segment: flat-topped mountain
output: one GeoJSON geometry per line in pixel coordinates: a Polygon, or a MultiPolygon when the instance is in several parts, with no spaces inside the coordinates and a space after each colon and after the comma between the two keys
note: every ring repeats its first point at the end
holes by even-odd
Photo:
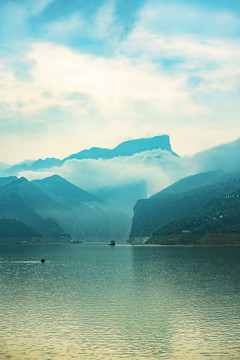
{"type": "Polygon", "coordinates": [[[168,151],[175,155],[177,155],[171,150],[170,140],[168,135],[160,135],[162,136],[157,136],[150,138],[144,138],[126,141],[120,144],[112,150],[112,155],[115,156],[130,156],[134,154],[149,150],[159,149],[168,151]]]}
{"type": "Polygon", "coordinates": [[[116,147],[112,149],[107,149],[99,148],[95,147],[88,150],[84,150],[78,153],[71,155],[63,160],[65,161],[72,159],[97,159],[101,158],[105,159],[109,159],[120,156],[131,156],[135,154],[149,150],[159,149],[169,151],[172,155],[178,156],[172,151],[171,147],[169,137],[168,135],[164,135],[160,136],[156,136],[151,138],[144,138],[126,141],[120,144],[116,147]]]}
{"type": "Polygon", "coordinates": [[[15,175],[23,171],[31,170],[32,171],[37,171],[41,169],[48,169],[57,166],[63,165],[66,161],[74,159],[80,160],[89,159],[109,159],[114,158],[120,156],[131,156],[135,154],[150,150],[160,149],[169,152],[172,156],[177,156],[177,154],[173,152],[171,148],[169,136],[167,135],[162,135],[149,138],[143,138],[131,140],[123,142],[114,148],[112,149],[93,147],[90,149],[83,150],[77,153],[71,155],[61,160],[53,157],[44,159],[39,159],[35,161],[26,161],[15,165],[9,168],[2,173],[5,175],[15,175]]]}

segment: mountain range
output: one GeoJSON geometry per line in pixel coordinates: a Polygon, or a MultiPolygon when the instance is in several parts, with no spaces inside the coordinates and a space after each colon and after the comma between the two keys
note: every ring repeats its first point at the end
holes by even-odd
{"type": "Polygon", "coordinates": [[[34,185],[25,178],[21,178],[12,181],[0,188],[0,218],[9,219],[14,219],[20,221],[29,226],[46,238],[64,238],[68,238],[67,234],[50,215],[57,204],[34,185]]]}
{"type": "Polygon", "coordinates": [[[136,244],[140,243],[169,244],[199,244],[240,243],[240,208],[239,204],[240,174],[240,160],[239,156],[240,140],[199,153],[190,158],[181,158],[173,152],[167,134],[151,138],[131,140],[122,143],[113,149],[93,148],[81,151],[62,160],[51,158],[23,162],[8,169],[9,176],[0,176],[0,219],[2,223],[0,234],[6,234],[6,229],[12,227],[13,231],[8,233],[14,234],[16,229],[27,238],[31,235],[38,241],[68,242],[71,238],[82,241],[105,241],[110,239],[125,240],[129,237],[129,242],[136,244]],[[27,175],[34,171],[35,180],[30,181],[23,177],[15,176],[22,172],[27,175]],[[149,190],[154,187],[162,190],[148,197],[149,190]],[[42,177],[42,173],[51,175],[40,180],[35,177],[42,177]],[[61,176],[54,174],[54,171],[67,176],[68,180],[61,176]],[[86,185],[88,191],[82,189],[79,183],[86,185]]]}
{"type": "Polygon", "coordinates": [[[128,219],[124,213],[67,181],[59,176],[56,175],[42,180],[30,181],[23,177],[19,179],[14,177],[0,178],[0,218],[5,219],[14,219],[22,222],[31,228],[49,241],[65,242],[70,240],[70,238],[86,241],[111,239],[113,236],[117,239],[126,238],[128,230],[126,223],[128,224],[128,219]]]}
{"type": "Polygon", "coordinates": [[[62,166],[66,161],[73,160],[81,160],[92,159],[96,160],[101,159],[110,159],[121,156],[129,156],[149,150],[159,149],[164,150],[168,152],[174,156],[179,156],[172,151],[168,134],[149,138],[144,138],[131,140],[123,142],[114,148],[112,149],[93,147],[91,149],[83,150],[77,153],[71,155],[61,160],[53,157],[44,159],[32,160],[33,161],[28,160],[7,168],[5,169],[7,165],[3,166],[2,176],[12,175],[16,175],[22,171],[37,171],[43,169],[49,169],[56,166],[62,166]]]}

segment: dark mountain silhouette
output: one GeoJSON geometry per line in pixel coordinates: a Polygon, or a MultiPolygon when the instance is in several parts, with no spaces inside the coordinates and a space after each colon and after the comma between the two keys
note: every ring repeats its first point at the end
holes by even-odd
{"type": "Polygon", "coordinates": [[[7,177],[0,177],[0,188],[9,184],[13,181],[19,179],[15,176],[9,176],[7,177]]]}
{"type": "Polygon", "coordinates": [[[238,190],[213,199],[208,202],[200,209],[187,216],[179,218],[156,231],[147,243],[170,244],[240,244],[240,187],[238,190]]]}
{"type": "Polygon", "coordinates": [[[55,175],[41,180],[37,180],[30,182],[24,178],[0,178],[0,184],[4,182],[5,186],[0,187],[0,218],[6,218],[15,219],[22,222],[31,227],[48,239],[54,239],[57,241],[69,241],[70,237],[69,234],[74,238],[87,241],[98,240],[108,240],[113,237],[117,239],[126,239],[129,231],[129,219],[123,212],[65,180],[59,176],[55,175]]]}
{"type": "Polygon", "coordinates": [[[52,198],[65,204],[67,202],[73,204],[79,204],[80,202],[85,203],[93,203],[100,204],[102,201],[95,196],[85,191],[74,185],[60,176],[56,175],[51,176],[40,180],[33,180],[32,183],[42,190],[45,193],[52,198]]]}
{"type": "Polygon", "coordinates": [[[57,204],[39,189],[24,178],[19,179],[15,180],[5,186],[0,188],[0,218],[6,218],[15,219],[22,222],[31,227],[45,237],[45,238],[50,239],[54,238],[59,240],[67,238],[67,233],[50,217],[57,204]]]}
{"type": "Polygon", "coordinates": [[[139,200],[136,204],[134,210],[134,216],[132,222],[132,227],[129,240],[131,242],[145,242],[149,240],[157,231],[171,222],[182,217],[187,216],[200,209],[210,201],[214,199],[222,196],[226,193],[237,190],[240,186],[240,172],[229,173],[225,173],[222,171],[212,171],[205,173],[199,174],[185,178],[177,182],[146,200],[139,200]]]}
{"type": "Polygon", "coordinates": [[[33,229],[22,222],[18,221],[14,219],[6,219],[2,218],[1,220],[0,218],[0,244],[7,244],[24,243],[29,241],[30,239],[30,242],[42,242],[44,241],[43,236],[33,229]]]}
{"type": "Polygon", "coordinates": [[[40,180],[36,180],[31,182],[48,196],[62,206],[58,209],[56,208],[52,214],[52,216],[68,232],[75,238],[86,240],[105,240],[114,237],[118,239],[126,239],[129,231],[129,219],[124,213],[114,206],[109,205],[108,203],[74,185],[61,177],[56,175],[40,180]]]}

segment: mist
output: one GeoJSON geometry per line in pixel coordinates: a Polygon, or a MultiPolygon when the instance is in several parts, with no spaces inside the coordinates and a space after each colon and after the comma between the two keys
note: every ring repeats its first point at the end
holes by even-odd
{"type": "Polygon", "coordinates": [[[188,159],[192,168],[196,172],[203,172],[220,169],[226,172],[234,172],[240,169],[240,139],[233,142],[224,144],[205,151],[200,152],[188,159]]]}
{"type": "Polygon", "coordinates": [[[229,172],[239,169],[240,163],[239,152],[240,154],[240,139],[230,143],[221,145],[205,151],[196,154],[190,157],[180,157],[174,156],[167,151],[158,149],[139,153],[132,156],[121,156],[106,160],[102,159],[95,160],[91,159],[83,160],[68,160],[60,167],[55,167],[40,171],[23,171],[17,176],[23,176],[30,180],[41,179],[56,174],[60,175],[77,186],[91,193],[95,193],[104,188],[117,188],[142,182],[146,183],[147,197],[152,195],[184,177],[202,172],[220,169],[224,171],[229,172]]]}

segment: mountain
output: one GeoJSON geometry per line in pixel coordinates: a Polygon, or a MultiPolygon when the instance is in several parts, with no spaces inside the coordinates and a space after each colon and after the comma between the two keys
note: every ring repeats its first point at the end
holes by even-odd
{"type": "Polygon", "coordinates": [[[39,159],[35,161],[29,166],[29,170],[36,171],[42,169],[47,169],[51,168],[55,166],[62,166],[60,165],[64,162],[62,160],[58,159],[54,158],[39,159]]]}
{"type": "Polygon", "coordinates": [[[0,178],[0,195],[0,218],[4,218],[15,219],[22,222],[42,235],[47,239],[59,242],[65,241],[69,241],[71,235],[74,239],[87,241],[98,240],[106,241],[113,238],[120,239],[126,239],[129,232],[129,217],[125,215],[122,211],[108,204],[104,201],[70,183],[60,176],[55,175],[41,180],[37,180],[30,182],[23,177],[19,179],[14,177],[0,178]]]}
{"type": "Polygon", "coordinates": [[[179,218],[156,231],[148,241],[148,243],[167,244],[230,244],[240,244],[240,188],[237,190],[226,194],[218,198],[214,198],[201,208],[188,216],[179,218]]]}
{"type": "Polygon", "coordinates": [[[44,240],[42,235],[40,234],[32,228],[21,222],[14,219],[6,219],[2,218],[1,220],[0,218],[0,244],[3,245],[7,244],[24,243],[30,240],[32,242],[41,242],[44,240]]]}
{"type": "Polygon", "coordinates": [[[15,176],[10,176],[8,177],[0,177],[0,188],[9,184],[15,180],[19,179],[15,176]]]}
{"type": "Polygon", "coordinates": [[[113,149],[104,149],[95,147],[88,150],[84,150],[78,153],[70,155],[70,156],[64,159],[64,161],[72,159],[97,159],[101,158],[105,159],[109,159],[120,156],[131,156],[137,153],[143,152],[149,150],[160,149],[168,151],[173,155],[178,156],[172,151],[171,147],[169,137],[168,135],[163,135],[161,136],[157,136],[150,138],[144,138],[126,141],[120,144],[113,149]]]}
{"type": "Polygon", "coordinates": [[[1,174],[6,175],[15,175],[23,171],[37,171],[43,169],[47,169],[51,168],[55,166],[60,166],[63,162],[64,161],[54,158],[48,158],[44,159],[39,159],[35,161],[33,160],[28,160],[15,165],[8,168],[1,174]]]}
{"type": "Polygon", "coordinates": [[[66,202],[71,203],[71,205],[82,203],[91,204],[89,203],[95,204],[93,203],[100,204],[101,200],[86,191],[85,191],[74,185],[60,176],[56,175],[52,176],[48,177],[41,180],[33,180],[32,183],[42,190],[45,193],[53,199],[57,201],[62,202],[66,205],[66,202]]]}
{"type": "Polygon", "coordinates": [[[137,200],[141,198],[147,198],[147,193],[146,184],[143,180],[138,182],[124,185],[120,185],[115,187],[105,187],[98,190],[94,193],[97,196],[113,206],[116,206],[127,214],[132,218],[133,214],[133,208],[137,200]]]}
{"type": "Polygon", "coordinates": [[[71,155],[67,157],[62,161],[65,161],[75,159],[81,160],[84,159],[94,159],[96,160],[101,158],[108,159],[112,150],[103,148],[93,147],[93,148],[85,150],[82,150],[81,152],[74,154],[71,155]]]}
{"type": "Polygon", "coordinates": [[[52,176],[41,180],[35,180],[31,182],[53,200],[59,204],[59,209],[56,208],[51,215],[73,238],[84,240],[103,240],[110,239],[113,237],[117,239],[126,239],[129,231],[129,219],[122,211],[91,194],[83,190],[57,175],[52,176]]]}
{"type": "Polygon", "coordinates": [[[157,136],[150,138],[144,138],[126,141],[122,143],[116,147],[112,150],[112,157],[121,156],[131,156],[137,153],[138,153],[149,150],[159,149],[168,151],[174,155],[177,156],[171,149],[170,140],[168,135],[163,135],[161,136],[157,136]]]}
{"type": "Polygon", "coordinates": [[[58,205],[33,184],[24,178],[19,178],[21,179],[14,180],[8,184],[0,188],[0,218],[9,218],[18,220],[31,227],[36,231],[48,239],[57,239],[58,241],[68,239],[69,237],[63,229],[51,217],[52,212],[58,205]]]}
{"type": "Polygon", "coordinates": [[[132,226],[129,241],[134,243],[141,242],[147,242],[157,231],[171,222],[182,217],[187,216],[200,209],[213,199],[218,198],[229,192],[237,190],[240,186],[240,172],[229,173],[225,173],[222,171],[210,171],[185,178],[177,182],[146,200],[139,200],[136,204],[134,210],[134,216],[132,222],[132,226]]]}
{"type": "Polygon", "coordinates": [[[0,163],[0,172],[2,172],[6,170],[11,166],[5,163],[1,162],[0,163]]]}
{"type": "Polygon", "coordinates": [[[90,149],[83,150],[75,154],[70,155],[62,160],[54,158],[39,159],[35,161],[29,160],[15,165],[9,168],[2,172],[2,175],[16,175],[22,171],[37,171],[43,169],[49,169],[53,167],[63,165],[66,161],[74,159],[80,160],[87,159],[111,159],[115,157],[122,156],[129,156],[149,150],[160,149],[168,152],[174,156],[179,156],[172,151],[168,134],[149,138],[144,138],[131,140],[123,142],[113,149],[102,148],[94,147],[90,149]]]}

